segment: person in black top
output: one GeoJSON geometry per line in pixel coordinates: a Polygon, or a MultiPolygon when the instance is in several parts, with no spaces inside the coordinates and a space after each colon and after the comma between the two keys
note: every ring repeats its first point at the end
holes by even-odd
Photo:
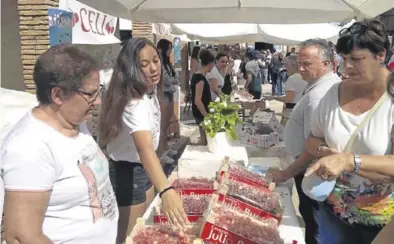
{"type": "Polygon", "coordinates": [[[234,61],[231,57],[230,59],[226,69],[226,73],[224,79],[224,84],[221,90],[223,94],[230,95],[233,89],[232,87],[233,83],[233,73],[234,61]]]}
{"type": "MultiPolygon", "coordinates": [[[[214,66],[214,62],[215,58],[211,51],[206,49],[202,49],[199,54],[200,62],[200,69],[195,73],[193,75],[191,79],[192,106],[192,112],[197,124],[199,125],[203,122],[205,116],[209,111],[208,106],[211,101],[211,97],[210,88],[209,84],[206,78],[206,74],[210,72],[214,66]]],[[[206,139],[205,134],[200,125],[200,138],[203,144],[206,144],[206,139]]]]}

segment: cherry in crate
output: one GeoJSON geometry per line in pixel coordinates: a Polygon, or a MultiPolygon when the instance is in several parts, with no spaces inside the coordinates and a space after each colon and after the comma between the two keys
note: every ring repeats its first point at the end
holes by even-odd
{"type": "Polygon", "coordinates": [[[173,180],[172,185],[174,187],[180,189],[214,189],[214,180],[206,178],[192,177],[190,178],[178,178],[173,180]]]}
{"type": "Polygon", "coordinates": [[[150,244],[155,243],[159,244],[163,243],[168,244],[192,244],[201,243],[197,235],[200,228],[200,226],[190,226],[182,230],[169,225],[151,225],[139,224],[137,223],[132,232],[130,236],[126,242],[128,244],[150,244]]]}
{"type": "Polygon", "coordinates": [[[228,175],[225,175],[222,183],[219,188],[220,193],[231,197],[239,200],[255,207],[263,210],[271,214],[275,218],[280,221],[282,217],[284,209],[280,202],[280,196],[275,192],[269,191],[268,189],[254,185],[249,184],[231,179],[229,179],[228,175]]]}
{"type": "Polygon", "coordinates": [[[246,182],[250,184],[261,186],[266,188],[272,190],[274,189],[275,185],[268,177],[262,176],[251,171],[245,167],[237,164],[230,161],[228,157],[226,157],[223,162],[221,167],[219,171],[219,182],[221,182],[223,177],[223,175],[227,173],[230,177],[231,178],[237,179],[238,181],[242,181],[246,182]]]}
{"type": "Polygon", "coordinates": [[[218,205],[211,206],[211,208],[205,222],[204,222],[200,237],[205,241],[212,244],[235,243],[239,243],[258,244],[262,243],[267,244],[271,244],[282,243],[278,233],[276,222],[274,219],[260,220],[254,219],[244,214],[242,214],[233,210],[224,208],[218,205]]]}
{"type": "MultiPolygon", "coordinates": [[[[183,205],[189,221],[193,223],[193,222],[197,222],[200,218],[202,218],[204,212],[208,207],[211,197],[211,195],[181,195],[183,201],[183,205]]],[[[158,223],[163,224],[167,223],[168,221],[167,217],[163,214],[160,208],[161,205],[158,205],[155,207],[156,211],[156,215],[153,216],[153,219],[154,223],[158,223]]]]}

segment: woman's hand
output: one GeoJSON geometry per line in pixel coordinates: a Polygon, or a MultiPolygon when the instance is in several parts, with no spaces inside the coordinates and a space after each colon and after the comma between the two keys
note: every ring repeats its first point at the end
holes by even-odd
{"type": "Polygon", "coordinates": [[[307,177],[314,173],[322,178],[326,180],[334,180],[338,178],[343,172],[352,172],[354,169],[354,159],[352,153],[337,153],[320,159],[309,167],[305,173],[305,177],[307,177]]]}
{"type": "Polygon", "coordinates": [[[163,193],[161,197],[162,201],[162,207],[163,213],[164,213],[171,224],[176,226],[180,228],[185,227],[188,222],[187,216],[184,210],[183,206],[183,202],[181,198],[174,189],[171,189],[164,193],[163,193]]]}

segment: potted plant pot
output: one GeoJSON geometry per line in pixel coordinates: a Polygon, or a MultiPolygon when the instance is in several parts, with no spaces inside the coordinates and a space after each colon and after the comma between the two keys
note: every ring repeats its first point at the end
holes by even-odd
{"type": "Polygon", "coordinates": [[[206,134],[208,151],[209,150],[212,153],[216,155],[224,156],[228,155],[231,145],[229,141],[229,139],[225,131],[221,132],[217,132],[215,136],[213,138],[206,134]]]}
{"type": "Polygon", "coordinates": [[[203,122],[201,125],[206,133],[207,142],[208,150],[214,154],[224,156],[228,155],[231,145],[230,139],[235,140],[237,139],[236,126],[242,121],[239,117],[238,112],[241,108],[239,105],[232,102],[230,97],[226,95],[222,95],[218,101],[214,101],[209,104],[209,113],[205,117],[203,122]]]}

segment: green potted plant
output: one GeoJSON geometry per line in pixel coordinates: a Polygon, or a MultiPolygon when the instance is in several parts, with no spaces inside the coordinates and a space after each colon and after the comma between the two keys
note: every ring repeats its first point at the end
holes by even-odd
{"type": "Polygon", "coordinates": [[[241,106],[231,101],[230,96],[226,95],[222,95],[218,101],[214,101],[209,104],[209,113],[205,117],[203,122],[201,126],[203,127],[207,135],[208,149],[213,153],[225,155],[230,148],[230,144],[228,139],[236,140],[238,136],[236,132],[236,126],[242,121],[239,117],[238,113],[241,108],[241,106]]]}

